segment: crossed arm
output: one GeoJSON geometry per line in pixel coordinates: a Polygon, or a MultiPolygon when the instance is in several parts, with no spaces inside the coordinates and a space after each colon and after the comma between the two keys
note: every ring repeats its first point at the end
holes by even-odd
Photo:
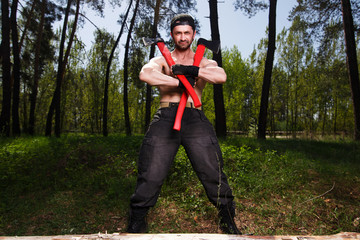
{"type": "MultiPolygon", "coordinates": [[[[140,80],[145,82],[153,86],[158,86],[179,87],[179,80],[175,77],[165,61],[163,57],[155,57],[149,61],[149,63],[145,64],[142,69],[139,76],[140,80]]],[[[227,77],[225,72],[223,68],[219,67],[215,61],[204,58],[201,62],[197,77],[199,78],[198,84],[205,85],[207,81],[212,84],[221,84],[225,83],[227,77]]]]}
{"type": "Polygon", "coordinates": [[[200,65],[199,72],[199,78],[204,80],[209,83],[214,84],[222,84],[226,82],[227,76],[223,68],[219,67],[216,61],[203,58],[203,59],[200,65]]]}
{"type": "Polygon", "coordinates": [[[178,79],[172,76],[170,70],[165,61],[162,57],[155,57],[148,62],[150,63],[145,64],[142,68],[139,75],[140,80],[145,82],[152,86],[157,86],[161,87],[162,86],[177,87],[179,83],[178,79]]]}

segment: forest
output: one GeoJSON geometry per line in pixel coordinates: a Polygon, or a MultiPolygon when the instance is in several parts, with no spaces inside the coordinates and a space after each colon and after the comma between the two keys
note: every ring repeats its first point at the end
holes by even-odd
{"type": "MultiPolygon", "coordinates": [[[[61,234],[80,234],[104,232],[122,233],[126,231],[129,201],[137,180],[137,160],[144,133],[159,105],[159,91],[139,80],[140,69],[151,58],[160,54],[156,46],[144,47],[142,38],[162,36],[170,50],[174,48],[169,35],[169,23],[174,14],[189,12],[199,21],[194,0],[1,0],[0,171],[0,236],[53,236],[61,234]],[[91,9],[102,17],[106,5],[120,11],[117,33],[99,27],[83,9],[91,9]],[[95,25],[96,31],[87,33],[93,36],[93,45],[86,47],[79,34],[85,23],[95,25]]],[[[237,204],[236,223],[244,234],[260,236],[336,234],[342,232],[360,232],[360,147],[360,88],[359,84],[360,38],[360,0],[298,0],[289,13],[290,28],[276,29],[278,7],[286,1],[268,0],[232,0],[234,12],[252,17],[262,10],[268,14],[267,29],[248,57],[244,58],[237,46],[222,48],[219,53],[205,52],[207,58],[215,60],[227,72],[227,82],[222,85],[207,85],[202,95],[203,110],[215,128],[224,159],[224,171],[228,174],[237,204]]],[[[180,147],[165,183],[158,203],[149,213],[150,233],[219,233],[216,209],[212,206],[191,165],[184,148],[180,147]]],[[[217,1],[208,0],[211,40],[222,40],[217,1]]]]}
{"type": "MultiPolygon", "coordinates": [[[[129,135],[143,134],[153,114],[159,106],[158,90],[140,81],[138,77],[141,67],[151,58],[159,53],[154,46],[144,48],[140,38],[169,32],[169,21],[176,13],[191,12],[196,17],[196,1],[141,0],[84,1],[80,0],[1,0],[1,106],[0,131],[2,136],[40,135],[60,137],[62,133],[82,133],[101,134],[122,133],[129,135]],[[116,34],[103,29],[95,30],[93,45],[87,50],[77,35],[84,22],[90,22],[95,25],[81,10],[86,6],[102,15],[106,3],[125,11],[116,20],[120,29],[116,34]],[[61,21],[61,28],[55,28],[55,22],[61,21]],[[122,39],[126,45],[118,44],[122,39]]],[[[276,29],[276,9],[283,1],[234,0],[234,11],[251,17],[261,10],[268,11],[270,21],[263,24],[268,27],[263,39],[257,44],[249,58],[244,59],[237,47],[223,48],[219,54],[206,53],[208,58],[212,58],[225,69],[228,79],[225,85],[208,85],[205,89],[202,98],[205,113],[214,125],[219,137],[234,134],[264,138],[268,136],[283,136],[317,138],[323,136],[360,140],[360,125],[359,44],[360,2],[355,0],[298,0],[289,15],[292,23],[290,28],[276,29]]],[[[210,21],[213,40],[220,40],[218,22],[217,1],[209,0],[210,21]]],[[[167,41],[169,48],[173,45],[167,41]]]]}

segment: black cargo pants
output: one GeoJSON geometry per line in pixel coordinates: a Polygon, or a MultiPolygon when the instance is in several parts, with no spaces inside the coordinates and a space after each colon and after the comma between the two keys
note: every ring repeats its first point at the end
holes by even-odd
{"type": "Polygon", "coordinates": [[[178,105],[175,103],[168,107],[159,109],[155,115],[148,129],[143,141],[140,152],[138,163],[138,177],[135,192],[131,198],[131,208],[146,208],[153,207],[156,203],[162,186],[171,166],[180,145],[182,144],[194,169],[205,189],[210,202],[216,206],[231,204],[234,198],[226,177],[223,171],[223,161],[221,152],[216,135],[212,126],[202,111],[194,108],[185,108],[180,131],[173,130],[174,121],[178,105]]]}

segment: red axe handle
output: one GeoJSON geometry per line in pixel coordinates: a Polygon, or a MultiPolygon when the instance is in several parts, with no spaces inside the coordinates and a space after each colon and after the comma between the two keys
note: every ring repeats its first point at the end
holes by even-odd
{"type": "MultiPolygon", "coordinates": [[[[201,103],[196,93],[193,88],[184,75],[177,75],[178,79],[181,81],[192,98],[196,107],[200,107],[201,105],[201,103]]],[[[172,59],[171,54],[167,47],[166,47],[164,42],[160,41],[156,43],[160,51],[161,52],[170,68],[175,64],[174,60],[172,59]]]]}
{"type": "MultiPolygon", "coordinates": [[[[181,99],[178,107],[174,125],[173,128],[175,130],[180,131],[181,127],[181,121],[186,105],[189,94],[187,91],[184,91],[181,97],[181,99]]],[[[193,66],[194,65],[199,67],[201,61],[203,57],[205,50],[206,46],[201,44],[199,45],[198,45],[195,53],[193,66]]],[[[195,107],[198,107],[195,105],[194,103],[195,107]]]]}

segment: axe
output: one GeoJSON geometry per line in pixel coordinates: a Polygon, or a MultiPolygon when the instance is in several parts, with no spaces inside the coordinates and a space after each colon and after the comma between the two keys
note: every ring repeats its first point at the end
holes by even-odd
{"type": "MultiPolygon", "coordinates": [[[[203,38],[200,38],[197,43],[197,48],[194,57],[194,61],[193,65],[199,67],[201,61],[203,57],[205,50],[206,47],[215,53],[218,53],[220,49],[220,42],[219,40],[215,41],[209,41],[203,38]]],[[[189,92],[188,91],[184,91],[181,97],[181,99],[178,107],[174,125],[173,128],[175,130],[180,131],[181,125],[181,121],[189,94],[189,92]]],[[[195,107],[197,106],[194,103],[195,107]]]]}
{"type": "MultiPolygon", "coordinates": [[[[147,46],[154,44],[156,44],[158,47],[161,53],[165,59],[170,68],[175,64],[174,60],[172,59],[171,54],[167,47],[166,47],[163,39],[161,38],[148,38],[142,37],[143,41],[146,47],[147,46]]],[[[194,102],[195,107],[199,107],[202,105],[198,97],[193,88],[184,75],[177,75],[178,79],[181,81],[192,98],[194,102]]]]}

